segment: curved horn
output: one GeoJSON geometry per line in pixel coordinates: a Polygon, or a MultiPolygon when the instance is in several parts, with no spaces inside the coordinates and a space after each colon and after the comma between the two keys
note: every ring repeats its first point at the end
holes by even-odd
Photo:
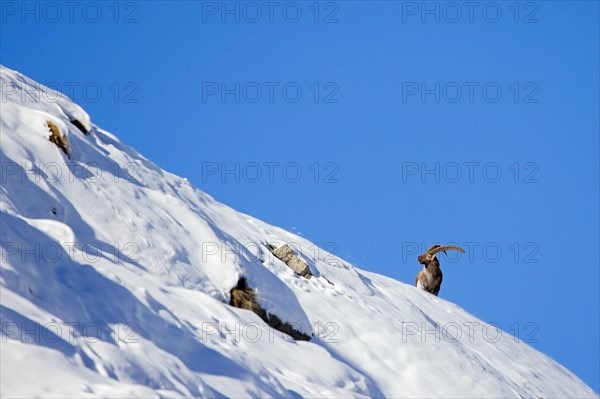
{"type": "Polygon", "coordinates": [[[438,246],[435,248],[428,250],[428,254],[434,255],[440,252],[448,250],[455,250],[464,254],[465,250],[457,246],[451,245],[446,245],[444,246],[438,246]]]}
{"type": "Polygon", "coordinates": [[[430,253],[433,250],[438,247],[440,247],[440,245],[438,244],[433,244],[430,248],[426,250],[426,253],[430,253]]]}

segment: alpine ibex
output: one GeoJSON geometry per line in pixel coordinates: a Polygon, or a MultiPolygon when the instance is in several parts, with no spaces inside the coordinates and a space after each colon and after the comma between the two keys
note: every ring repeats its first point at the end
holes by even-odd
{"type": "Polygon", "coordinates": [[[461,247],[450,245],[440,246],[439,244],[435,244],[428,249],[424,254],[418,256],[418,262],[424,265],[423,269],[418,274],[416,278],[416,287],[437,296],[440,290],[443,276],[438,259],[436,258],[436,254],[440,252],[445,252],[447,250],[455,250],[462,253],[466,252],[461,247]]]}

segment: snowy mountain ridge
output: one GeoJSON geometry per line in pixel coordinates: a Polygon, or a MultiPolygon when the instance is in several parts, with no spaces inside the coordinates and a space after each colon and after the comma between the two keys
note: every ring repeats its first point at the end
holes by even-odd
{"type": "Polygon", "coordinates": [[[547,356],[478,319],[453,304],[395,280],[356,268],[303,238],[222,205],[183,179],[163,170],[93,123],[86,112],[67,98],[6,67],[0,67],[0,81],[2,89],[0,161],[3,167],[0,194],[1,230],[1,396],[6,397],[200,397],[598,397],[585,383],[547,356]],[[232,290],[244,278],[262,311],[310,337],[309,341],[296,340],[270,327],[257,313],[231,306],[232,290]],[[272,251],[288,243],[297,265],[306,265],[311,275],[300,275],[272,251]],[[68,151],[57,147],[61,139],[68,144],[68,151]]]}

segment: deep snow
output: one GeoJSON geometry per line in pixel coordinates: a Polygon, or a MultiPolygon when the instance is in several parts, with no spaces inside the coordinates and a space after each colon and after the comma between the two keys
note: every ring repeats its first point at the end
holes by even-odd
{"type": "Polygon", "coordinates": [[[224,206],[183,179],[165,171],[119,141],[114,135],[92,124],[85,111],[65,97],[3,66],[0,71],[2,89],[0,160],[2,166],[1,197],[1,396],[6,397],[158,397],[162,396],[295,397],[598,397],[585,383],[549,357],[467,313],[458,306],[397,281],[359,269],[321,249],[305,239],[224,206]],[[243,275],[256,290],[260,306],[314,337],[310,342],[296,341],[268,327],[256,314],[228,306],[229,291],[243,275]],[[290,244],[315,275],[309,280],[297,275],[267,250],[267,244],[290,244]],[[68,138],[72,152],[70,161],[48,138],[47,121],[53,122],[68,138]],[[87,136],[69,121],[75,119],[92,132],[87,136]]]}

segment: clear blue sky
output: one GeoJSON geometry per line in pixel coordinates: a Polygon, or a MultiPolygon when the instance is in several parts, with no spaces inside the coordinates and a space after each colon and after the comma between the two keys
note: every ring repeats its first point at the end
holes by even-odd
{"type": "Polygon", "coordinates": [[[270,8],[264,2],[246,3],[198,2],[44,3],[3,1],[2,6],[1,63],[69,94],[91,114],[93,122],[111,131],[165,169],[182,176],[226,204],[324,245],[361,267],[412,284],[419,269],[414,243],[456,242],[470,250],[457,261],[441,260],[445,276],[440,295],[509,332],[515,332],[569,368],[599,392],[599,11],[598,2],[482,2],[473,9],[458,3],[390,2],[280,2],[270,8]]]}

